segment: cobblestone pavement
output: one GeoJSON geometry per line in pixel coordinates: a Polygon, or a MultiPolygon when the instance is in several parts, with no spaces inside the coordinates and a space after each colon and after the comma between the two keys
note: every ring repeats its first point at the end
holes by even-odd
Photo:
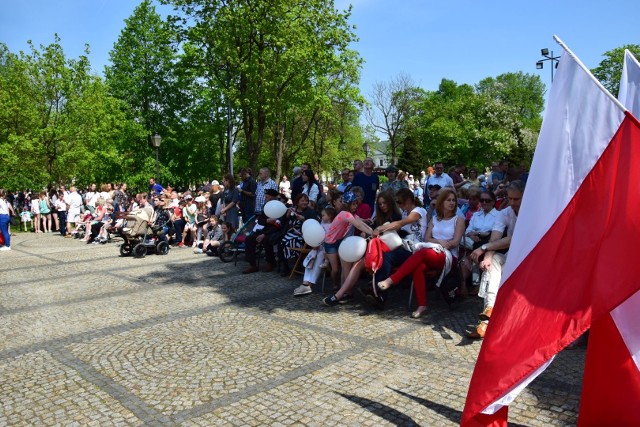
{"type": "MultiPolygon", "coordinates": [[[[464,339],[465,330],[473,324],[482,304],[478,298],[465,299],[452,313],[437,293],[430,293],[429,315],[418,321],[408,318],[408,289],[395,289],[387,311],[373,311],[361,302],[332,308],[322,306],[320,289],[307,297],[295,298],[291,294],[301,279],[289,281],[274,273],[241,274],[245,262],[223,264],[218,258],[192,254],[191,249],[173,249],[165,256],[150,254],[142,259],[119,256],[118,242],[94,246],[57,236],[21,233],[12,238],[13,251],[0,253],[0,425],[191,426],[234,425],[378,426],[389,425],[445,426],[458,424],[471,374],[481,343],[464,339]]],[[[510,421],[522,425],[573,425],[576,421],[585,351],[580,348],[566,351],[510,407],[510,421]]]]}

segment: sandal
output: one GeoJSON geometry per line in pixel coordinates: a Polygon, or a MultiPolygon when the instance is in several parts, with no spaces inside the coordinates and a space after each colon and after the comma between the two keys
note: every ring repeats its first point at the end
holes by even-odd
{"type": "Polygon", "coordinates": [[[381,290],[387,290],[394,284],[392,280],[389,278],[377,283],[378,288],[381,290]]]}
{"type": "Polygon", "coordinates": [[[419,307],[411,314],[411,318],[416,319],[420,318],[421,317],[426,313],[427,309],[426,305],[421,307],[419,307]]]}

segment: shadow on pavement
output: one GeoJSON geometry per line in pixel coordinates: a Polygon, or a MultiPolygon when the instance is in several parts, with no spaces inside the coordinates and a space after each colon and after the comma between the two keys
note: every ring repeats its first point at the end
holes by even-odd
{"type": "MultiPolygon", "coordinates": [[[[430,410],[435,412],[445,417],[451,421],[457,423],[461,421],[462,412],[444,405],[436,403],[432,401],[419,397],[388,387],[391,390],[416,402],[422,405],[430,410]]],[[[527,427],[520,424],[510,422],[508,425],[514,427],[527,427]]]]}
{"type": "Polygon", "coordinates": [[[397,426],[417,426],[418,424],[411,418],[395,409],[378,402],[373,401],[369,399],[348,394],[338,393],[343,397],[391,423],[397,426]]]}

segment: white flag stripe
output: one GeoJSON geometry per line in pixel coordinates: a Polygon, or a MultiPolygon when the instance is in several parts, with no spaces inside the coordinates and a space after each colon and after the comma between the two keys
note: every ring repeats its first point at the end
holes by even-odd
{"type": "Polygon", "coordinates": [[[482,413],[489,414],[494,414],[504,406],[512,403],[519,394],[538,376],[551,364],[555,357],[555,355],[530,375],[526,377],[517,384],[503,396],[483,410],[482,413]]]}
{"type": "Polygon", "coordinates": [[[591,71],[586,66],[558,36],[554,34],[553,38],[563,49],[565,54],[571,56],[578,66],[580,66],[584,71],[592,80],[592,81],[604,94],[608,96],[613,103],[622,111],[626,111],[627,109],[623,104],[616,99],[614,95],[609,92],[604,86],[596,77],[592,75],[591,71]]]}
{"type": "MultiPolygon", "coordinates": [[[[595,85],[597,81],[573,54],[567,54],[566,46],[562,45],[564,51],[558,65],[558,70],[552,86],[528,181],[506,263],[501,281],[502,285],[548,231],[567,206],[579,187],[613,138],[624,118],[624,108],[600,85],[595,85]]],[[[554,358],[552,358],[509,390],[484,410],[485,414],[493,414],[517,396],[522,389],[544,371],[554,358]]]]}
{"type": "Polygon", "coordinates": [[[530,185],[526,188],[502,279],[502,284],[539,242],[564,210],[583,181],[612,139],[624,118],[624,110],[612,101],[611,95],[594,84],[595,78],[576,61],[575,57],[563,52],[551,90],[528,181],[530,185]]]}
{"type": "Polygon", "coordinates": [[[630,51],[625,50],[624,60],[619,92],[618,99],[636,118],[640,118],[640,64],[630,51]]]}
{"type": "MultiPolygon", "coordinates": [[[[640,290],[611,312],[612,317],[637,367],[640,371],[640,309],[640,290]]],[[[640,117],[640,64],[632,54],[627,50],[625,50],[623,69],[621,77],[618,99],[636,118],[640,117]]]]}
{"type": "Polygon", "coordinates": [[[640,310],[637,308],[640,307],[640,291],[638,291],[619,306],[611,312],[612,317],[637,367],[640,371],[640,310]]]}

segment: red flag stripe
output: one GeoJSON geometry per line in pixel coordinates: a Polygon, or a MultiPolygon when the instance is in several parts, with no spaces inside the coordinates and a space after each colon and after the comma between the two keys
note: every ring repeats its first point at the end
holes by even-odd
{"type": "Polygon", "coordinates": [[[590,331],[583,384],[578,426],[602,426],[606,425],[619,427],[640,426],[640,374],[621,336],[615,323],[610,315],[606,315],[593,324],[590,331]]]}

